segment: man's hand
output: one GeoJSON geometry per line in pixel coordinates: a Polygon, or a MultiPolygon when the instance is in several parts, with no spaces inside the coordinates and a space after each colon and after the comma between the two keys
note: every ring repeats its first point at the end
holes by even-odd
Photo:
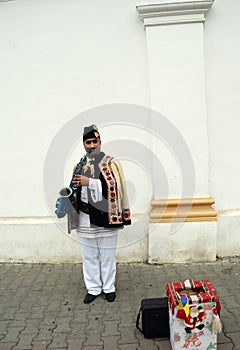
{"type": "Polygon", "coordinates": [[[76,187],[83,186],[88,186],[89,184],[89,178],[85,176],[81,175],[75,175],[73,181],[73,182],[76,187]]]}

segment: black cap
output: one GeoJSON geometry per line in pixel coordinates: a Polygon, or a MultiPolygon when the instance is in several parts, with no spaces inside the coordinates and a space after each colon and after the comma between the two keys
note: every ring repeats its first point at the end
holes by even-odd
{"type": "Polygon", "coordinates": [[[100,135],[98,131],[98,129],[96,125],[92,125],[84,128],[83,137],[83,142],[88,139],[93,138],[99,138],[100,140],[100,135]]]}

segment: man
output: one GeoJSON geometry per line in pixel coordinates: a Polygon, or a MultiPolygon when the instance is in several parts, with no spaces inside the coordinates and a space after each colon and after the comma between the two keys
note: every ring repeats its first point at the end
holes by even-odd
{"type": "MultiPolygon", "coordinates": [[[[84,303],[91,303],[99,295],[103,292],[108,302],[113,302],[116,296],[115,287],[116,265],[116,259],[115,257],[118,231],[125,225],[130,225],[131,221],[125,182],[123,171],[120,162],[107,155],[101,151],[101,142],[100,135],[96,126],[92,125],[84,128],[83,139],[83,144],[88,156],[86,161],[83,165],[81,175],[74,175],[73,182],[77,188],[76,195],[76,208],[78,215],[78,225],[77,230],[80,237],[80,242],[83,261],[83,272],[85,284],[88,292],[84,299],[84,303]]],[[[74,221],[70,214],[68,215],[70,230],[74,227],[73,223],[74,221]]]]}

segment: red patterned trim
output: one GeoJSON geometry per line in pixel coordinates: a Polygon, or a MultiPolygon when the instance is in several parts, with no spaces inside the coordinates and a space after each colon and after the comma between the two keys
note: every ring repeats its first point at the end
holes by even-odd
{"type": "Polygon", "coordinates": [[[109,156],[105,155],[99,164],[99,167],[102,174],[107,184],[108,190],[108,216],[109,224],[122,224],[123,222],[121,207],[119,201],[118,191],[117,187],[117,183],[111,167],[111,161],[113,158],[109,156]]]}
{"type": "MultiPolygon", "coordinates": [[[[208,280],[199,280],[195,281],[190,279],[190,285],[191,289],[197,292],[197,294],[193,296],[186,294],[181,294],[188,299],[189,304],[195,304],[197,299],[199,303],[216,302],[216,307],[217,311],[221,311],[221,306],[215,289],[212,285],[208,280]]],[[[186,286],[183,282],[176,282],[172,283],[168,283],[166,286],[166,292],[168,299],[173,314],[175,308],[179,303],[180,299],[180,295],[179,293],[185,289],[189,289],[189,285],[186,286]]]]}

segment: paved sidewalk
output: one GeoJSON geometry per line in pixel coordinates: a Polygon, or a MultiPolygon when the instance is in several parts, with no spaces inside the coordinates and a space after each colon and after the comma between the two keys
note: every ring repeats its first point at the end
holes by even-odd
{"type": "Polygon", "coordinates": [[[224,329],[218,340],[218,350],[240,349],[240,259],[236,258],[209,264],[174,265],[158,266],[143,264],[119,264],[117,270],[117,297],[115,303],[108,303],[103,296],[98,297],[92,304],[85,305],[82,301],[86,293],[83,282],[81,264],[0,264],[0,350],[44,350],[48,349],[63,350],[102,350],[136,350],[170,350],[171,346],[168,341],[145,339],[141,333],[135,328],[135,321],[139,306],[142,298],[165,296],[165,286],[167,282],[182,281],[188,278],[201,279],[209,279],[216,288],[222,305],[221,317],[224,329]]]}

